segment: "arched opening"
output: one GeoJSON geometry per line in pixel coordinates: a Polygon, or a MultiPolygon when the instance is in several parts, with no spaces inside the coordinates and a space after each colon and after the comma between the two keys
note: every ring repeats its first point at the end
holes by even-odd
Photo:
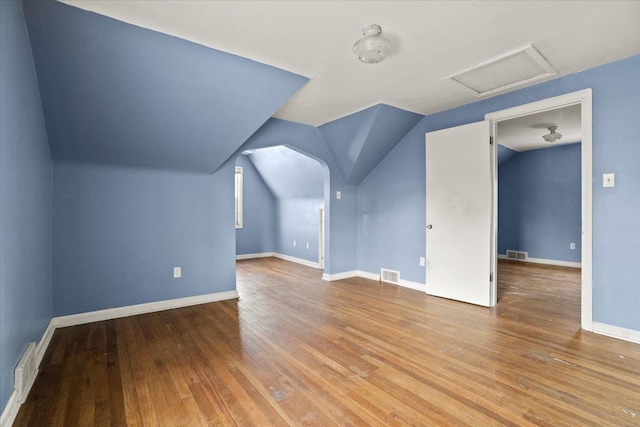
{"type": "Polygon", "coordinates": [[[328,214],[329,180],[329,169],[323,161],[291,147],[282,145],[246,150],[238,155],[235,162],[236,172],[236,259],[246,259],[272,256],[312,267],[322,271],[324,267],[327,228],[324,223],[325,210],[328,214]]]}

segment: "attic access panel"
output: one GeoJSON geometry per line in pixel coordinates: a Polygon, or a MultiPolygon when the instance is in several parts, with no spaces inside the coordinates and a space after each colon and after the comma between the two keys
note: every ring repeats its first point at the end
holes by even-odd
{"type": "Polygon", "coordinates": [[[476,96],[480,97],[520,86],[555,75],[557,72],[545,58],[531,45],[526,46],[499,56],[460,72],[442,78],[445,80],[451,80],[462,86],[476,96]]]}

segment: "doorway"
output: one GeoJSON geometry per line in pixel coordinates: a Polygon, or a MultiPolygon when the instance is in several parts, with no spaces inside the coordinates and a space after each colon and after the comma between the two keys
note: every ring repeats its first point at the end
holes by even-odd
{"type": "Polygon", "coordinates": [[[328,168],[321,161],[290,147],[282,145],[247,150],[237,156],[236,167],[243,170],[243,222],[241,227],[236,227],[236,259],[246,259],[272,256],[318,269],[324,269],[325,230],[323,222],[319,221],[319,208],[324,213],[328,175],[328,168]]]}
{"type": "MultiPolygon", "coordinates": [[[[492,137],[499,142],[499,127],[510,120],[521,119],[528,116],[541,117],[547,113],[573,106],[580,106],[580,161],[580,208],[581,216],[580,243],[581,281],[581,328],[592,331],[592,132],[592,97],[591,88],[580,91],[520,106],[487,114],[484,119],[490,121],[490,129],[492,137]]],[[[498,146],[494,143],[492,153],[493,199],[492,263],[493,271],[497,273],[498,223],[498,146]]],[[[494,306],[497,302],[497,280],[493,280],[492,284],[494,301],[494,306]]],[[[578,242],[566,242],[569,244],[578,242]]]]}
{"type": "MultiPolygon", "coordinates": [[[[497,146],[494,142],[496,137],[498,124],[505,121],[574,105],[580,105],[581,137],[580,195],[581,229],[580,243],[581,261],[581,325],[583,329],[592,331],[592,132],[592,100],[591,88],[580,91],[508,109],[486,114],[484,121],[432,132],[426,133],[427,185],[427,278],[426,282],[427,294],[493,307],[497,304],[497,233],[498,207],[497,146]],[[462,239],[432,238],[443,222],[435,225],[431,218],[447,218],[451,212],[460,214],[454,224],[463,225],[474,219],[474,227],[464,227],[462,239]],[[454,271],[459,268],[460,259],[456,255],[464,251],[466,243],[481,240],[481,245],[470,251],[465,251],[464,265],[489,265],[489,269],[476,268],[474,274],[462,277],[454,271]],[[479,185],[477,190],[487,195],[484,199],[490,206],[473,203],[474,199],[467,196],[463,185],[457,185],[461,178],[469,184],[479,185]],[[429,163],[434,164],[446,163],[446,168],[429,168],[429,163]],[[473,149],[467,149],[459,143],[472,143],[473,149]],[[430,281],[430,277],[437,277],[440,282],[430,281]],[[435,253],[437,262],[431,262],[431,258],[435,253]],[[451,171],[456,173],[457,177],[451,178],[451,171]]],[[[461,230],[455,229],[446,235],[461,234],[461,230]]]]}

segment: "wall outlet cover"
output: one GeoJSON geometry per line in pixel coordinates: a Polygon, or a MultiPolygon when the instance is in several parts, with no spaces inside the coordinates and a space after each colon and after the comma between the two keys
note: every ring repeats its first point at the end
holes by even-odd
{"type": "Polygon", "coordinates": [[[174,267],[173,272],[173,277],[176,278],[180,278],[181,276],[181,267],[174,267]]]}
{"type": "Polygon", "coordinates": [[[605,173],[607,174],[603,174],[603,187],[615,187],[615,173],[605,173]]]}

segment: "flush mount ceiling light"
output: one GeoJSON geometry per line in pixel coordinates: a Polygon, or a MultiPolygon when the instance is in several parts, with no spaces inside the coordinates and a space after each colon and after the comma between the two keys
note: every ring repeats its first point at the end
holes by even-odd
{"type": "Polygon", "coordinates": [[[561,139],[563,135],[555,130],[559,127],[556,125],[552,125],[547,127],[547,129],[551,132],[548,134],[546,134],[542,136],[545,141],[551,143],[555,142],[561,139]]]}
{"type": "Polygon", "coordinates": [[[371,24],[363,28],[362,32],[364,36],[353,45],[353,50],[361,62],[369,64],[373,63],[377,63],[385,59],[389,51],[391,44],[389,40],[381,36],[382,30],[380,26],[375,24],[371,24]]]}

